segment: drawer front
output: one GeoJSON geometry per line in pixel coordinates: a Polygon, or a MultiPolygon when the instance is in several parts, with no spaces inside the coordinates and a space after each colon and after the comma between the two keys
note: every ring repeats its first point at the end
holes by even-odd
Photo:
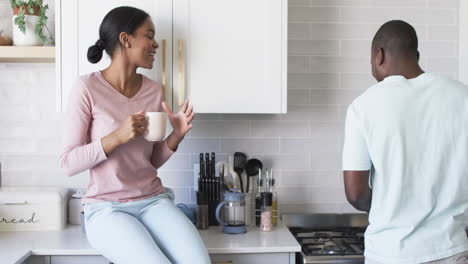
{"type": "Polygon", "coordinates": [[[107,264],[112,263],[104,257],[102,256],[51,256],[51,264],[107,264]]]}
{"type": "Polygon", "coordinates": [[[213,264],[219,263],[219,264],[223,263],[242,264],[255,264],[259,263],[278,264],[290,264],[290,253],[254,253],[252,254],[211,254],[210,257],[213,264]]]}

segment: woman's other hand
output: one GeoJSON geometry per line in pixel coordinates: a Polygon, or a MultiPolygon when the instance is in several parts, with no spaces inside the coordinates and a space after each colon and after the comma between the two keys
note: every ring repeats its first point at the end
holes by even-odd
{"type": "Polygon", "coordinates": [[[192,122],[196,113],[193,112],[193,106],[189,104],[189,100],[186,100],[181,108],[177,113],[173,113],[165,102],[162,102],[162,106],[164,110],[168,115],[169,120],[173,129],[172,133],[168,136],[167,141],[168,146],[171,150],[175,151],[182,140],[186,134],[192,127],[191,121],[192,122]]]}
{"type": "Polygon", "coordinates": [[[162,102],[162,106],[164,110],[168,115],[169,120],[173,129],[173,134],[177,137],[182,140],[185,135],[192,127],[191,123],[194,118],[195,114],[193,111],[193,106],[189,104],[189,100],[186,100],[181,108],[178,112],[174,113],[170,110],[169,106],[164,102],[162,102]]]}

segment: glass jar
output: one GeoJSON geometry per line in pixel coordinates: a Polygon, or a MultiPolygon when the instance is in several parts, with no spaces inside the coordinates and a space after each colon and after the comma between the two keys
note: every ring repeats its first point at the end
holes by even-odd
{"type": "Polygon", "coordinates": [[[261,208],[261,215],[260,230],[266,232],[272,231],[273,229],[273,221],[272,200],[272,193],[270,192],[265,192],[261,193],[261,199],[262,203],[261,208]]]}
{"type": "Polygon", "coordinates": [[[224,201],[220,203],[216,209],[216,217],[218,221],[223,227],[223,232],[233,234],[242,233],[246,233],[245,218],[245,194],[232,190],[224,194],[224,201]],[[221,214],[224,219],[221,219],[221,214]]]}

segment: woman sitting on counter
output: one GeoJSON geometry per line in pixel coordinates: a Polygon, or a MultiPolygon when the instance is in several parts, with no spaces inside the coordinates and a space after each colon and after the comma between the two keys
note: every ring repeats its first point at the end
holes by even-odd
{"type": "Polygon", "coordinates": [[[182,263],[203,264],[210,263],[209,255],[195,227],[173,203],[173,191],[164,187],[158,175],[157,171],[171,156],[192,126],[191,122],[194,117],[193,107],[186,101],[180,111],[174,114],[163,100],[163,92],[160,84],[136,72],[138,67],[152,69],[158,43],[155,40],[155,27],[149,15],[140,9],[129,7],[119,7],[110,11],[104,18],[99,29],[99,40],[88,49],[87,59],[92,63],[100,62],[104,49],[113,62],[106,69],[80,77],[71,94],[65,119],[64,150],[61,156],[61,166],[70,176],[90,169],[90,180],[86,196],[83,198],[87,236],[90,244],[111,261],[115,263],[182,263]],[[165,140],[157,142],[146,141],[142,136],[147,129],[148,123],[143,112],[159,112],[162,108],[168,115],[173,131],[165,140]]]}

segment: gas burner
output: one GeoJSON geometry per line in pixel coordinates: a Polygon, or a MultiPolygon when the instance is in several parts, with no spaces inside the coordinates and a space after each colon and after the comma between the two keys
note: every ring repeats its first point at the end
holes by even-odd
{"type": "Polygon", "coordinates": [[[331,236],[327,233],[323,232],[317,232],[316,234],[315,232],[315,237],[328,237],[331,236]]]}
{"type": "Polygon", "coordinates": [[[323,251],[324,254],[329,255],[335,255],[340,254],[340,256],[343,252],[338,246],[334,245],[327,245],[329,246],[324,246],[323,251]]]}

